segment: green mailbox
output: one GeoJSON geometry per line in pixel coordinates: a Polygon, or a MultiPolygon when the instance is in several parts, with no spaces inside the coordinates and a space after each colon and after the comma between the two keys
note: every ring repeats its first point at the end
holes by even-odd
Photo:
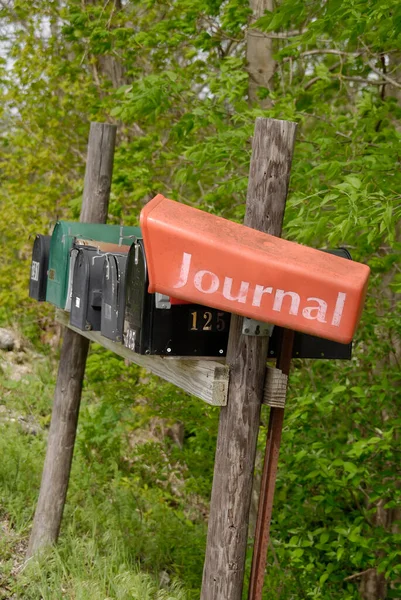
{"type": "Polygon", "coordinates": [[[68,304],[68,295],[70,271],[70,252],[73,246],[75,239],[94,240],[106,243],[118,244],[122,246],[130,246],[133,242],[135,238],[142,238],[141,230],[137,227],[132,227],[113,225],[95,224],[75,222],[58,221],[54,228],[50,244],[50,253],[48,267],[48,273],[46,295],[46,300],[60,308],[65,309],[68,304]]]}

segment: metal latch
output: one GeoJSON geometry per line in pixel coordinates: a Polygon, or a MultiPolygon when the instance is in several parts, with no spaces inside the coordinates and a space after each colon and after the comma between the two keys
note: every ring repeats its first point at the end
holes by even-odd
{"type": "Polygon", "coordinates": [[[250,318],[244,317],[243,320],[242,333],[243,335],[265,337],[271,337],[273,330],[274,326],[275,325],[255,320],[250,318]]]}
{"type": "Polygon", "coordinates": [[[170,297],[167,295],[155,292],[155,307],[158,309],[170,309],[171,307],[170,297]]]}

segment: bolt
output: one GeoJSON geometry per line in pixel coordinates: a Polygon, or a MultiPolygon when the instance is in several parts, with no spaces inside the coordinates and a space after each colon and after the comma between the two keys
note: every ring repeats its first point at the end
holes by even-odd
{"type": "Polygon", "coordinates": [[[171,353],[172,349],[171,351],[171,348],[167,348],[167,353],[171,353]]]}
{"type": "Polygon", "coordinates": [[[223,354],[224,352],[223,348],[222,350],[221,348],[219,351],[220,354],[223,354]]]}
{"type": "Polygon", "coordinates": [[[244,331],[245,334],[248,334],[249,333],[249,329],[247,328],[245,328],[244,331]]]}

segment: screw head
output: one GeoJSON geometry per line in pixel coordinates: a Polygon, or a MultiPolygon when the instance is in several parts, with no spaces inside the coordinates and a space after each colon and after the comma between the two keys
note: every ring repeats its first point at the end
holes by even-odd
{"type": "Polygon", "coordinates": [[[171,351],[171,348],[167,348],[167,353],[171,353],[172,349],[171,351]]]}
{"type": "Polygon", "coordinates": [[[244,333],[248,334],[249,332],[249,328],[245,328],[244,331],[244,333]]]}
{"type": "Polygon", "coordinates": [[[224,352],[223,348],[222,350],[221,348],[219,351],[219,354],[223,354],[224,352]]]}

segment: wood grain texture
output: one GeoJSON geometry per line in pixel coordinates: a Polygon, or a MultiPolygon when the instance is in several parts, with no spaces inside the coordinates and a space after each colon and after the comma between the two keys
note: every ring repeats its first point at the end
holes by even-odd
{"type": "Polygon", "coordinates": [[[212,405],[224,406],[227,402],[229,367],[216,360],[200,359],[188,359],[173,357],[168,357],[141,355],[136,353],[122,345],[102,336],[100,332],[82,331],[69,324],[69,313],[57,309],[56,320],[81,336],[97,343],[109,350],[142,367],[191,394],[212,405]]]}
{"type": "Polygon", "coordinates": [[[100,123],[91,123],[88,143],[86,168],[85,175],[82,207],[80,217],[80,221],[84,223],[106,223],[107,219],[113,167],[113,163],[116,133],[117,129],[115,125],[100,123]]]}
{"type": "MultiPolygon", "coordinates": [[[[243,584],[249,516],[256,448],[260,419],[260,411],[263,395],[268,344],[268,339],[242,335],[242,318],[232,315],[227,361],[230,367],[229,389],[227,406],[221,409],[216,454],[208,531],[207,545],[202,584],[201,600],[241,600],[243,584]]],[[[257,118],[253,140],[247,199],[245,225],[280,237],[289,181],[296,127],[295,123],[270,119],[257,118]]]]}
{"type": "Polygon", "coordinates": [[[276,368],[267,367],[265,384],[264,389],[263,404],[273,407],[285,408],[285,405],[287,392],[288,376],[280,370],[276,368]]]}
{"type": "MultiPolygon", "coordinates": [[[[57,541],[67,492],[80,406],[82,386],[89,344],[89,340],[66,328],[64,333],[47,447],[39,496],[27,552],[28,558],[40,549],[57,541]]],[[[92,123],[90,129],[82,208],[80,221],[90,223],[105,223],[107,215],[115,140],[116,127],[108,124],[92,123]]]]}

